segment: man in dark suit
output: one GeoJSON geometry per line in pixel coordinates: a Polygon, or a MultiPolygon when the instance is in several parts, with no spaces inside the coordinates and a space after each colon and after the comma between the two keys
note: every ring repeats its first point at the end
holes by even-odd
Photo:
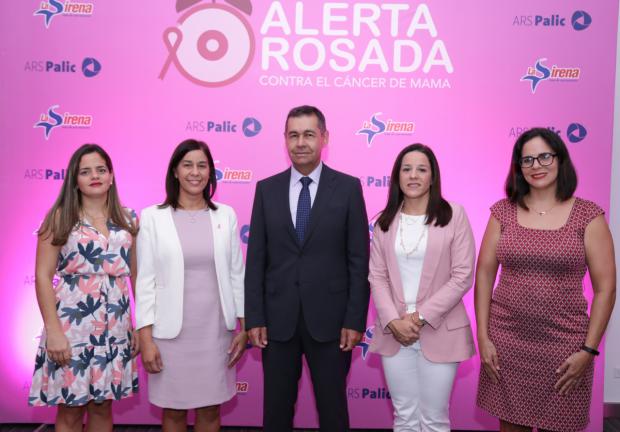
{"type": "Polygon", "coordinates": [[[360,180],[334,170],[321,163],[321,151],[328,144],[329,136],[323,114],[316,107],[302,106],[291,110],[286,119],[285,140],[292,167],[283,172],[258,182],[252,212],[245,278],[245,320],[251,342],[262,350],[264,381],[264,400],[263,415],[264,431],[271,432],[291,431],[302,366],[302,353],[306,358],[311,374],[321,431],[348,431],[349,425],[346,391],[346,379],[351,363],[351,351],[360,340],[365,329],[369,297],[368,274],[368,223],[360,180]]]}

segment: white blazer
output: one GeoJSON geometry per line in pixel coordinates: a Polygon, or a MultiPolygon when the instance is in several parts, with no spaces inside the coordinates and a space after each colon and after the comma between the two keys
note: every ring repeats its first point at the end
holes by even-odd
{"type": "MultiPolygon", "coordinates": [[[[180,241],[173,220],[171,207],[160,209],[155,205],[142,210],[137,243],[136,316],[137,328],[153,325],[152,333],[154,337],[165,339],[175,338],[181,331],[183,316],[184,272],[184,259],[180,241]]],[[[209,211],[213,233],[215,267],[222,310],[226,326],[230,331],[236,328],[236,317],[244,317],[244,267],[235,211],[229,206],[215,202],[218,209],[209,211]]]]}

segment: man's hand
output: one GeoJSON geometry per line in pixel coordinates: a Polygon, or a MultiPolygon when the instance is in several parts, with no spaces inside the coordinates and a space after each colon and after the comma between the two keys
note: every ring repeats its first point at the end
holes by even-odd
{"type": "Polygon", "coordinates": [[[350,351],[358,344],[362,337],[362,333],[355,330],[343,328],[341,330],[340,345],[340,349],[345,352],[350,351]]]}
{"type": "Polygon", "coordinates": [[[253,346],[260,348],[264,348],[268,345],[267,334],[267,328],[263,326],[264,327],[256,327],[248,330],[248,336],[250,341],[253,346]]]}

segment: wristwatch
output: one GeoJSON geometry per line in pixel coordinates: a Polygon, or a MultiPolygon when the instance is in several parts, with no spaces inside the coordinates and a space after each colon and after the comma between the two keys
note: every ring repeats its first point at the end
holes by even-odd
{"type": "Polygon", "coordinates": [[[427,323],[423,316],[418,311],[418,315],[421,322],[422,322],[422,326],[423,326],[427,323]]]}

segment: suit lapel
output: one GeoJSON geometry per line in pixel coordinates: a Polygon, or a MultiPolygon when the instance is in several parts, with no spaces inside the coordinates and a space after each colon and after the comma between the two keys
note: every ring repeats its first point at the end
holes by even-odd
{"type": "Polygon", "coordinates": [[[428,235],[426,251],[423,263],[421,278],[417,297],[417,301],[424,298],[428,293],[431,283],[436,272],[444,242],[445,233],[446,229],[435,226],[433,222],[428,229],[428,235]]]}
{"type": "MultiPolygon", "coordinates": [[[[209,209],[210,221],[211,222],[212,238],[214,251],[218,251],[222,242],[222,234],[220,217],[220,213],[216,210],[209,209]]],[[[217,255],[215,253],[216,257],[217,259],[217,255]]]]}
{"type": "MultiPolygon", "coordinates": [[[[323,164],[317,192],[311,209],[309,222],[302,247],[307,244],[326,209],[334,190],[335,180],[336,176],[333,170],[323,164]]],[[[292,233],[295,233],[294,228],[292,233]]]]}
{"type": "Polygon", "coordinates": [[[291,168],[281,173],[276,184],[276,192],[278,208],[276,214],[280,215],[284,215],[285,219],[284,224],[294,243],[299,246],[299,243],[297,239],[297,235],[292,220],[289,198],[290,194],[290,190],[291,168]]]}
{"type": "Polygon", "coordinates": [[[182,269],[184,264],[183,261],[183,254],[181,242],[176,227],[172,212],[175,210],[170,206],[169,206],[161,210],[161,223],[158,227],[164,234],[167,239],[167,247],[172,247],[174,250],[174,256],[178,257],[181,265],[180,268],[182,269]]]}
{"type": "MultiPolygon", "coordinates": [[[[389,277],[392,281],[393,292],[397,300],[404,304],[404,287],[402,281],[395,250],[396,235],[398,230],[399,219],[397,214],[386,235],[386,242],[383,246],[387,257],[386,263],[387,263],[389,277]]],[[[374,229],[380,229],[378,226],[374,229]]]]}

